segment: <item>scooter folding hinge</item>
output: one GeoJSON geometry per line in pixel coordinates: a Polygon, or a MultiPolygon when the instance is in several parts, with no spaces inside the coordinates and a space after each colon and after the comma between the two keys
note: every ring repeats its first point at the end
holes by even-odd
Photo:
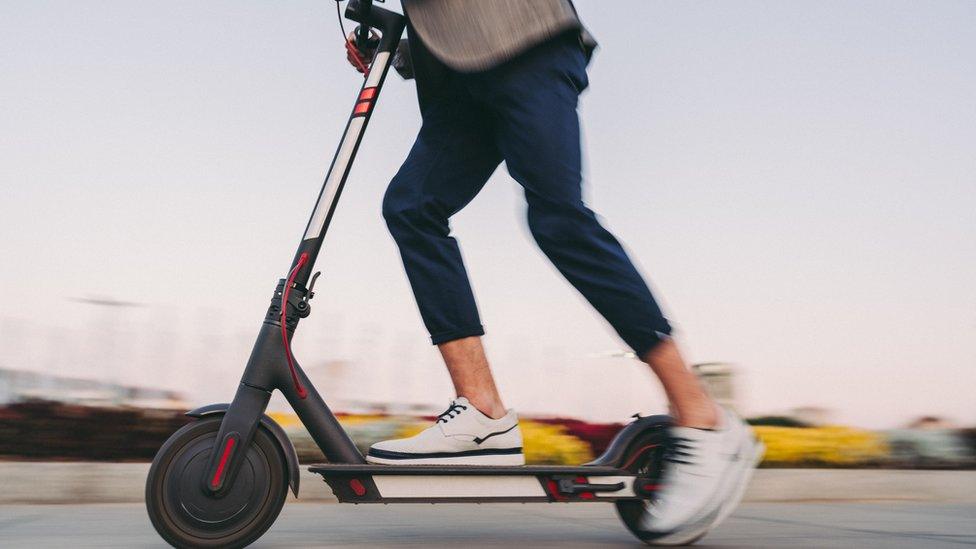
{"type": "MultiPolygon", "coordinates": [[[[286,319],[289,329],[294,329],[299,319],[308,317],[311,312],[309,301],[312,295],[311,288],[307,288],[294,284],[288,293],[288,303],[291,307],[286,319]]],[[[265,322],[276,325],[280,324],[282,300],[287,281],[283,278],[279,280],[266,315],[265,322]]],[[[318,273],[310,280],[313,285],[318,273]]]]}

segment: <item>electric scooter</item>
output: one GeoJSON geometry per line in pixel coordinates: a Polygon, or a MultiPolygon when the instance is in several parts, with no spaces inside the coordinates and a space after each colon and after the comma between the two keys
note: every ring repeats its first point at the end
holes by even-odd
{"type": "Polygon", "coordinates": [[[580,466],[498,466],[380,465],[368,464],[292,355],[289,345],[300,320],[308,316],[317,273],[311,272],[406,24],[403,15],[372,5],[372,0],[349,0],[344,16],[358,24],[356,48],[375,50],[351,114],[286,279],[279,280],[232,403],[204,406],[186,413],[196,419],[174,433],[159,450],[151,466],[146,484],[146,503],[153,526],[164,539],[175,547],[244,547],[259,538],[275,522],[290,489],[297,498],[299,491],[299,465],[296,451],[283,429],[264,413],[273,391],[280,390],[329,462],[313,465],[308,470],[321,475],[341,503],[403,503],[508,502],[575,503],[612,502],[629,531],[650,545],[690,544],[707,532],[713,516],[675,532],[663,534],[648,532],[646,507],[656,495],[671,421],[667,416],[638,417],[619,432],[604,453],[594,461],[580,466]]]}

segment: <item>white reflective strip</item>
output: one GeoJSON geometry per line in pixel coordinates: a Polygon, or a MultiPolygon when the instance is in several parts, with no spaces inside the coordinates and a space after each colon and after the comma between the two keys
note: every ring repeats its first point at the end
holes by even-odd
{"type": "Polygon", "coordinates": [[[373,475],[373,479],[381,496],[385,499],[390,498],[463,498],[546,497],[546,494],[537,478],[531,475],[505,476],[481,475],[448,476],[444,475],[373,475]]]}
{"type": "Polygon", "coordinates": [[[364,87],[372,87],[378,85],[390,56],[390,52],[381,52],[376,55],[364,87]]]}
{"type": "Polygon", "coordinates": [[[325,183],[322,193],[316,205],[304,239],[317,238],[320,234],[339,188],[339,184],[346,169],[365,120],[364,116],[353,117],[350,122],[334,164],[325,183]]]}
{"type": "MultiPolygon", "coordinates": [[[[337,156],[326,181],[320,198],[317,203],[307,230],[304,236],[305,240],[316,238],[320,235],[339,188],[339,184],[348,166],[354,149],[366,119],[364,116],[357,116],[352,118],[345,133],[337,156]]],[[[381,52],[376,56],[364,87],[374,87],[378,85],[386,68],[390,56],[389,52],[381,52]]]]}
{"type": "Polygon", "coordinates": [[[634,497],[633,483],[634,476],[587,476],[588,482],[594,484],[614,484],[620,482],[624,482],[624,487],[619,490],[611,492],[596,492],[595,495],[597,498],[602,497],[634,497]]]}

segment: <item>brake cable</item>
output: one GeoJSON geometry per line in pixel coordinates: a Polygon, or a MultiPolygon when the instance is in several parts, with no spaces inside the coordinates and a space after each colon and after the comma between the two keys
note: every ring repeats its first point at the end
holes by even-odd
{"type": "Polygon", "coordinates": [[[368,76],[369,72],[369,67],[361,61],[358,48],[353,42],[352,40],[348,39],[344,27],[343,19],[340,5],[342,0],[335,0],[338,21],[345,47],[357,69],[364,75],[364,78],[368,76]]]}
{"type": "Polygon", "coordinates": [[[307,392],[298,377],[291,347],[287,334],[287,324],[288,298],[298,272],[308,261],[308,252],[303,252],[300,256],[298,261],[290,273],[283,289],[280,321],[282,341],[292,380],[299,398],[304,399],[307,397],[307,392]]]}

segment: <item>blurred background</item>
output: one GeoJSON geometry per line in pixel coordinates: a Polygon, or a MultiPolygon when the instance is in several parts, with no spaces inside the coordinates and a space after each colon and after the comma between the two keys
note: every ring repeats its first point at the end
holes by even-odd
{"type": "MultiPolygon", "coordinates": [[[[638,261],[672,320],[684,350],[717,396],[750,418],[768,446],[767,466],[973,467],[976,367],[976,62],[976,4],[965,1],[759,2],[711,3],[578,0],[577,8],[599,42],[581,108],[587,145],[587,200],[638,261]]],[[[360,76],[346,65],[333,1],[21,2],[0,0],[0,267],[0,459],[146,461],[180,423],[185,409],[230,400],[277,279],[285,274],[360,84],[360,76]]],[[[500,169],[473,203],[453,219],[488,331],[486,344],[507,403],[527,417],[527,457],[537,463],[578,463],[596,455],[632,413],[666,413],[664,398],[650,375],[536,249],[526,233],[522,190],[500,169]]],[[[392,75],[376,110],[323,250],[313,312],[295,339],[295,354],[361,445],[416,429],[452,397],[449,380],[425,334],[394,247],[379,212],[383,190],[410,146],[420,121],[412,84],[392,75]]],[[[270,408],[309,461],[320,458],[282,399],[270,408]]]]}

